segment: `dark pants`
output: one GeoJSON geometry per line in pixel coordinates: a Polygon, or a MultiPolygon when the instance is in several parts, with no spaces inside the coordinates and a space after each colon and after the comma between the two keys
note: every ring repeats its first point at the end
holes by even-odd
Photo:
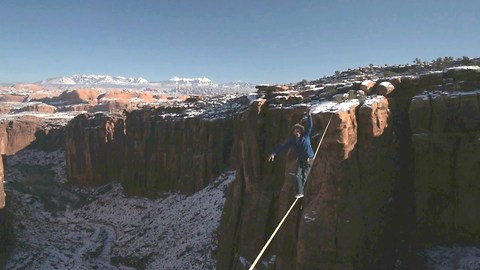
{"type": "Polygon", "coordinates": [[[297,159],[297,166],[295,176],[295,182],[296,194],[304,194],[304,186],[310,171],[313,163],[313,158],[308,158],[310,159],[297,159]]]}

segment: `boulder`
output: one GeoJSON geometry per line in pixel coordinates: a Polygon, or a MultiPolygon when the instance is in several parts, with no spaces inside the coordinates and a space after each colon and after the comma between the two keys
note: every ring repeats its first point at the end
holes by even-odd
{"type": "Polygon", "coordinates": [[[36,138],[36,133],[43,124],[43,119],[33,116],[20,116],[22,117],[17,117],[12,120],[4,120],[6,119],[0,121],[0,154],[11,155],[29,146],[36,138]]]}
{"type": "Polygon", "coordinates": [[[379,83],[377,87],[377,92],[379,95],[383,95],[386,96],[392,93],[395,89],[394,85],[392,83],[385,81],[380,83],[379,83]]]}
{"type": "Polygon", "coordinates": [[[0,94],[0,102],[23,102],[26,100],[27,96],[23,95],[15,94],[0,94]]]}
{"type": "Polygon", "coordinates": [[[67,90],[61,93],[58,97],[46,98],[39,100],[47,104],[62,105],[85,104],[93,104],[91,105],[97,104],[97,99],[100,94],[99,90],[93,89],[77,89],[73,90],[67,90]]]}
{"type": "Polygon", "coordinates": [[[43,103],[27,103],[25,106],[15,111],[18,112],[34,112],[41,113],[52,114],[56,112],[57,110],[58,109],[54,106],[43,103]]]}
{"type": "Polygon", "coordinates": [[[371,92],[373,87],[374,87],[376,83],[374,81],[370,80],[366,80],[362,81],[362,82],[360,86],[361,91],[362,89],[368,96],[371,92]]]}
{"type": "Polygon", "coordinates": [[[262,93],[267,92],[265,93],[281,92],[288,91],[294,89],[290,86],[284,85],[272,85],[274,86],[266,85],[258,85],[254,87],[259,90],[257,90],[258,93],[262,93]]]}

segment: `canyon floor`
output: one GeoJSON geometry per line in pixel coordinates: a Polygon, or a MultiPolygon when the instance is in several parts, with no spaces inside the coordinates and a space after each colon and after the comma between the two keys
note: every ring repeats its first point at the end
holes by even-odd
{"type": "Polygon", "coordinates": [[[16,244],[4,269],[215,269],[216,233],[225,200],[224,191],[234,178],[234,172],[228,172],[222,175],[206,188],[189,196],[178,194],[162,194],[156,199],[123,196],[121,184],[111,183],[97,188],[80,188],[66,184],[64,151],[48,152],[33,150],[26,150],[5,159],[6,169],[5,175],[7,198],[10,210],[14,215],[14,228],[16,244]]]}

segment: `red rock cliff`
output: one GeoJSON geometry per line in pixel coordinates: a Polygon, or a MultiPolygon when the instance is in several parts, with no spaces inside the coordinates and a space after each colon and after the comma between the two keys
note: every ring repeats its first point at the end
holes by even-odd
{"type": "MultiPolygon", "coordinates": [[[[39,118],[31,116],[24,116],[22,117],[14,117],[0,121],[0,152],[2,155],[12,155],[19,151],[28,147],[46,147],[50,148],[53,146],[63,145],[63,134],[60,128],[51,126],[39,118]],[[55,142],[53,145],[51,142],[55,142]]],[[[0,162],[0,261],[11,249],[13,245],[13,234],[10,222],[11,216],[8,212],[8,205],[6,205],[6,195],[4,191],[4,168],[3,159],[0,162]]]]}
{"type": "MultiPolygon", "coordinates": [[[[275,254],[275,269],[319,269],[331,267],[333,261],[339,267],[349,267],[351,258],[363,259],[368,264],[366,257],[372,253],[389,247],[384,236],[388,229],[384,223],[387,202],[391,199],[397,174],[395,138],[392,131],[388,100],[383,97],[375,101],[361,106],[357,103],[352,103],[347,108],[314,115],[314,134],[324,129],[331,117],[331,123],[320,151],[315,161],[303,201],[303,209],[296,207],[284,225],[265,260],[269,260],[271,254],[275,254]]],[[[254,110],[238,116],[235,122],[235,133],[236,151],[241,160],[236,179],[231,190],[230,199],[226,208],[219,258],[219,269],[243,269],[240,257],[254,258],[266,239],[293,201],[293,180],[289,173],[295,171],[295,159],[292,154],[279,157],[274,163],[268,163],[266,158],[275,146],[287,138],[290,133],[290,127],[299,120],[304,109],[300,108],[282,109],[266,109],[258,115],[254,110]]],[[[314,147],[319,143],[318,139],[313,141],[314,147]]]]}
{"type": "MultiPolygon", "coordinates": [[[[388,96],[348,102],[354,92],[341,93],[333,97],[343,103],[332,110],[324,110],[314,113],[314,133],[323,131],[331,117],[331,123],[307,184],[305,196],[293,211],[262,259],[269,269],[393,269],[400,263],[407,269],[419,269],[414,258],[418,247],[446,243],[479,243],[480,221],[471,211],[480,196],[478,184],[480,148],[480,116],[477,91],[480,87],[480,73],[476,70],[450,70],[446,72],[391,79],[388,83],[370,87],[373,94],[381,92],[388,96]]],[[[193,192],[202,188],[232,160],[237,172],[237,178],[230,188],[219,234],[218,269],[245,269],[257,254],[293,201],[293,180],[289,174],[296,167],[292,153],[279,156],[274,163],[267,163],[267,157],[274,147],[289,136],[291,126],[300,120],[304,108],[294,103],[327,97],[334,89],[328,85],[328,92],[288,93],[289,89],[268,92],[264,98],[251,102],[248,110],[234,110],[226,117],[169,117],[185,111],[179,108],[136,110],[112,118],[101,114],[77,117],[67,126],[66,143],[68,177],[75,184],[99,184],[118,179],[131,194],[150,194],[172,190],[193,192]]],[[[315,148],[319,138],[312,141],[315,148]]]]}
{"type": "MultiPolygon", "coordinates": [[[[258,265],[258,269],[393,269],[400,263],[407,269],[419,269],[415,254],[419,247],[441,244],[479,244],[480,221],[471,209],[479,203],[480,111],[478,92],[480,77],[478,70],[451,70],[447,72],[392,80],[396,90],[386,98],[378,98],[361,105],[353,103],[348,108],[314,114],[314,133],[323,130],[332,114],[332,121],[307,183],[305,196],[290,215],[258,265]],[[421,95],[425,90],[432,94],[421,95]],[[442,95],[441,91],[450,91],[442,95]]],[[[267,163],[267,157],[274,147],[290,135],[289,128],[300,119],[301,109],[290,107],[280,109],[270,106],[268,101],[237,116],[234,122],[235,153],[238,160],[237,179],[231,187],[221,227],[218,260],[218,269],[247,269],[293,201],[293,180],[289,173],[295,171],[294,156],[285,154],[273,163],[267,163]]]]}
{"type": "MultiPolygon", "coordinates": [[[[39,118],[27,116],[28,117],[19,117],[9,120],[4,120],[0,121],[0,155],[11,155],[29,146],[36,138],[36,134],[43,122],[39,118]]],[[[1,161],[0,174],[0,210],[5,206],[4,179],[3,161],[1,161]]]]}
{"type": "Polygon", "coordinates": [[[207,118],[195,117],[182,120],[165,117],[169,112],[151,109],[153,110],[139,110],[112,117],[101,114],[87,116],[81,115],[70,122],[66,129],[67,174],[70,181],[77,184],[96,185],[115,180],[120,181],[130,194],[154,195],[158,192],[173,191],[181,191],[187,193],[197,191],[203,188],[228,166],[232,141],[232,121],[227,118],[207,118]]]}

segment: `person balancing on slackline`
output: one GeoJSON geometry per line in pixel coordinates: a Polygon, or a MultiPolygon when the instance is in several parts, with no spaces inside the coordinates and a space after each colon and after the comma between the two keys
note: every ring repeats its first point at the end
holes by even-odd
{"type": "Polygon", "coordinates": [[[310,136],[312,128],[312,119],[310,109],[305,113],[306,115],[301,119],[306,121],[306,125],[304,126],[298,123],[293,126],[293,135],[284,143],[277,146],[273,151],[268,158],[268,161],[274,161],[274,157],[290,147],[294,149],[297,157],[296,164],[295,183],[296,193],[295,198],[300,198],[304,196],[304,186],[313,163],[314,152],[311,145],[310,136]]]}

